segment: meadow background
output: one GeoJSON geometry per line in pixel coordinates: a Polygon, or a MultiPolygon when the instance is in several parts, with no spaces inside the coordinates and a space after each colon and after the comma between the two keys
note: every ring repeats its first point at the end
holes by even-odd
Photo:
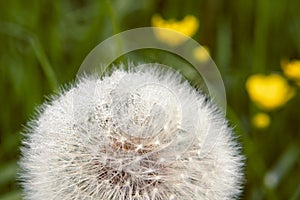
{"type": "MultiPolygon", "coordinates": [[[[283,65],[300,58],[300,0],[251,0],[237,1],[215,0],[192,0],[188,1],[172,0],[144,0],[86,1],[82,0],[66,1],[44,1],[34,0],[22,1],[12,0],[8,1],[0,0],[0,144],[0,200],[21,199],[21,189],[16,180],[18,169],[17,161],[20,155],[19,147],[25,124],[33,116],[35,107],[39,105],[60,86],[74,81],[78,69],[86,55],[101,41],[121,31],[139,27],[150,26],[154,15],[159,14],[163,20],[173,19],[179,21],[189,14],[197,18],[199,25],[192,37],[202,45],[207,46],[212,57],[221,72],[226,88],[228,107],[227,115],[242,145],[246,159],[244,192],[241,199],[286,199],[295,200],[300,199],[300,82],[299,71],[294,70],[291,76],[283,70],[283,65]],[[278,81],[262,77],[256,88],[264,90],[265,96],[258,96],[259,102],[250,97],[246,87],[247,78],[259,73],[266,75],[277,74],[285,84],[275,93],[267,89],[278,86],[278,81]],[[253,120],[257,113],[262,113],[262,117],[253,120]],[[275,100],[280,102],[271,108],[275,100]]],[[[154,51],[146,50],[142,53],[137,51],[137,55],[153,57],[161,55],[154,51]]],[[[174,56],[170,55],[166,59],[174,63],[174,56]]],[[[186,77],[193,82],[194,76],[191,74],[186,77]]],[[[181,70],[185,70],[182,63],[181,70]]]]}

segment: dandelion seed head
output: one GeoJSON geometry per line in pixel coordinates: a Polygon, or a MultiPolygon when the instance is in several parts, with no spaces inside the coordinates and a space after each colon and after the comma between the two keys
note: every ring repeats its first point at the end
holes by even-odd
{"type": "Polygon", "coordinates": [[[154,65],[150,68],[131,68],[127,71],[117,68],[112,74],[101,79],[94,77],[85,77],[68,90],[64,91],[50,102],[44,104],[36,119],[32,121],[22,147],[22,158],[20,162],[22,170],[21,176],[25,199],[135,199],[139,200],[149,199],[154,200],[177,199],[231,199],[239,195],[241,189],[242,171],[242,157],[239,152],[239,148],[233,137],[232,132],[222,114],[216,110],[212,103],[206,100],[205,96],[194,89],[178,73],[160,69],[154,65]],[[213,147],[206,156],[199,156],[203,150],[207,136],[220,131],[213,147]]]}

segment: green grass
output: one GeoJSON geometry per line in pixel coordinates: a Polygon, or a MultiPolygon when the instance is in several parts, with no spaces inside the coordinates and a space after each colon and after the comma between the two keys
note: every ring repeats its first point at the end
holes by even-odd
{"type": "MultiPolygon", "coordinates": [[[[299,105],[300,101],[299,88],[295,97],[283,107],[270,112],[272,121],[270,127],[262,130],[255,129],[251,123],[251,118],[259,109],[250,101],[245,88],[245,81],[248,76],[254,73],[268,73],[273,72],[282,73],[280,67],[280,60],[284,58],[300,59],[300,1],[296,0],[229,1],[223,0],[204,1],[192,0],[183,5],[182,1],[159,0],[123,1],[40,1],[36,0],[24,1],[0,1],[0,103],[1,107],[0,126],[0,199],[21,199],[21,189],[16,180],[18,169],[17,163],[22,132],[26,123],[34,113],[34,109],[61,86],[74,80],[80,65],[90,50],[103,40],[121,31],[133,28],[151,25],[151,16],[156,13],[160,13],[163,17],[180,19],[188,14],[194,14],[200,21],[200,28],[194,38],[202,44],[210,47],[212,56],[218,66],[225,84],[229,109],[227,114],[231,124],[235,127],[236,133],[241,141],[246,159],[245,174],[246,178],[245,187],[242,199],[289,199],[293,200],[300,199],[300,131],[299,120],[300,112],[299,105]],[[272,181],[272,177],[277,177],[276,181],[272,181]]],[[[128,55],[131,59],[139,59],[150,60],[156,58],[165,59],[166,63],[180,64],[182,71],[186,64],[172,56],[164,57],[155,51],[144,50],[128,55]]],[[[185,76],[197,85],[197,76],[190,72],[185,76]]]]}

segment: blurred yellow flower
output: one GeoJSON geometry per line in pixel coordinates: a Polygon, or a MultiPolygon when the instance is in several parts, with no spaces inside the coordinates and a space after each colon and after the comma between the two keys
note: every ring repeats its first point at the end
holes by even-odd
{"type": "Polygon", "coordinates": [[[255,116],[253,116],[252,120],[252,124],[257,128],[265,128],[269,126],[271,120],[269,115],[265,113],[260,113],[256,114],[255,116]]]}
{"type": "MultiPolygon", "coordinates": [[[[183,20],[179,21],[178,21],[174,19],[164,20],[160,15],[156,14],[152,18],[151,22],[153,27],[165,28],[180,32],[181,33],[187,36],[192,37],[196,32],[199,26],[199,22],[197,18],[191,15],[187,15],[183,20]]],[[[155,33],[158,39],[170,45],[171,46],[175,46],[180,44],[186,40],[186,37],[181,37],[176,34],[170,34],[170,32],[161,31],[159,30],[155,30],[155,33]]]]}
{"type": "Polygon", "coordinates": [[[295,61],[285,62],[283,61],[281,64],[281,66],[285,75],[289,78],[296,81],[298,85],[299,83],[300,85],[300,60],[293,60],[295,61]]]}
{"type": "Polygon", "coordinates": [[[288,83],[286,79],[285,79],[281,76],[276,74],[266,75],[259,74],[255,74],[248,78],[247,82],[246,83],[246,88],[252,101],[254,102],[260,107],[266,110],[270,110],[274,109],[283,105],[295,95],[295,89],[291,87],[288,83]]]}
{"type": "Polygon", "coordinates": [[[194,58],[200,62],[205,63],[203,62],[207,62],[210,58],[210,52],[208,47],[206,46],[200,46],[202,47],[198,47],[193,50],[193,54],[194,58]]]}

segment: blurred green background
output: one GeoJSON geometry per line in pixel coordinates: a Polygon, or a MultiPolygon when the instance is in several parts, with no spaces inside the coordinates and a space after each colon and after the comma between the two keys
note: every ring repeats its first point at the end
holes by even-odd
{"type": "MultiPolygon", "coordinates": [[[[200,24],[193,38],[210,49],[210,53],[221,73],[226,87],[228,106],[227,115],[243,147],[243,152],[246,158],[245,177],[245,185],[242,199],[300,199],[300,104],[299,87],[292,81],[287,79],[290,86],[295,88],[295,94],[292,99],[279,108],[265,111],[253,103],[250,99],[245,86],[247,78],[253,74],[260,73],[268,74],[275,73],[283,75],[280,62],[284,59],[300,59],[300,0],[251,0],[237,1],[215,0],[192,0],[188,1],[172,0],[146,0],[86,1],[82,0],[66,1],[42,1],[36,0],[20,1],[12,0],[8,1],[0,0],[0,103],[1,107],[0,128],[0,199],[21,199],[21,189],[16,180],[16,174],[18,170],[19,149],[21,138],[20,132],[24,130],[27,121],[33,116],[35,107],[39,105],[59,87],[74,80],[80,65],[90,50],[103,40],[121,31],[138,27],[151,26],[151,20],[154,14],[158,14],[166,20],[172,18],[180,21],[187,15],[193,15],[198,19],[200,24]],[[259,112],[264,112],[270,118],[270,123],[263,128],[256,127],[252,122],[253,116],[259,112]]],[[[154,52],[145,51],[144,56],[159,56],[154,52]]],[[[193,73],[186,77],[192,81],[193,73]]]]}

